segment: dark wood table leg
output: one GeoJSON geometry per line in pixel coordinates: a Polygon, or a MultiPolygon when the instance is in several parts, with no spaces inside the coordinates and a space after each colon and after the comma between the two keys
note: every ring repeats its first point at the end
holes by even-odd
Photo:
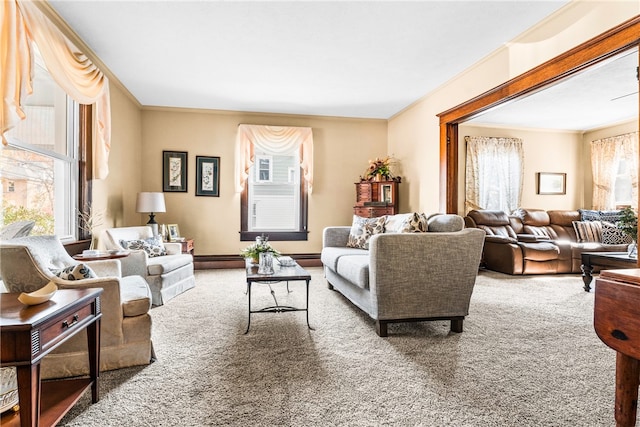
{"type": "Polygon", "coordinates": [[[310,280],[306,278],[306,309],[305,307],[306,313],[306,318],[308,329],[313,330],[315,329],[309,325],[309,288],[310,280]]]}
{"type": "Polygon", "coordinates": [[[89,363],[90,377],[92,381],[91,389],[92,397],[92,403],[97,403],[99,399],[99,376],[100,372],[99,368],[100,364],[100,326],[101,320],[99,317],[93,324],[88,326],[87,330],[88,346],[89,363]]]}
{"type": "Polygon", "coordinates": [[[637,400],[638,396],[638,388],[640,384],[640,361],[617,351],[616,362],[616,383],[615,406],[616,427],[632,427],[636,425],[637,400]]]}
{"type": "Polygon", "coordinates": [[[20,409],[20,423],[21,427],[34,427],[38,426],[41,400],[40,399],[41,392],[40,371],[40,363],[28,366],[16,366],[18,388],[18,392],[20,409]]]}
{"type": "Polygon", "coordinates": [[[589,258],[583,254],[582,259],[581,272],[582,270],[582,277],[584,284],[584,290],[589,293],[591,289],[590,285],[593,278],[592,275],[593,267],[590,262],[589,258]]]}
{"type": "Polygon", "coordinates": [[[244,335],[248,333],[250,328],[251,314],[251,283],[249,280],[247,283],[248,307],[248,320],[247,327],[244,333],[244,335]]]}

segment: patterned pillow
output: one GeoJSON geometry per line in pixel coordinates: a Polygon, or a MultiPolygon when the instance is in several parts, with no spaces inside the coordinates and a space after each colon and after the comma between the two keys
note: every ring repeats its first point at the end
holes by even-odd
{"type": "Polygon", "coordinates": [[[579,243],[590,242],[601,242],[602,238],[602,223],[599,221],[573,221],[573,226],[576,233],[577,238],[579,243]]]}
{"type": "Polygon", "coordinates": [[[621,210],[610,210],[608,211],[600,211],[600,220],[604,222],[605,221],[609,222],[613,224],[617,223],[620,220],[622,212],[621,210]]]}
{"type": "Polygon", "coordinates": [[[613,223],[602,221],[602,244],[628,244],[632,243],[633,239],[629,235],[625,233],[613,223]]]}
{"type": "Polygon", "coordinates": [[[580,209],[579,210],[581,221],[600,221],[600,211],[596,210],[592,210],[580,209]]]}
{"type": "Polygon", "coordinates": [[[49,269],[53,274],[60,278],[71,281],[97,277],[91,268],[87,265],[83,263],[78,264],[74,265],[60,269],[49,269]]]}
{"type": "Polygon", "coordinates": [[[428,225],[426,215],[417,213],[413,213],[407,217],[402,226],[400,230],[401,233],[428,232],[428,225]]]}
{"type": "Polygon", "coordinates": [[[166,255],[166,250],[163,244],[154,238],[149,238],[144,240],[140,239],[126,241],[124,240],[120,240],[120,244],[124,249],[137,250],[143,250],[147,253],[150,258],[155,257],[162,256],[166,255]]]}
{"type": "Polygon", "coordinates": [[[384,232],[385,217],[383,216],[375,218],[365,218],[354,215],[352,224],[347,244],[347,247],[365,249],[369,250],[369,240],[372,235],[379,234],[384,232]]]}

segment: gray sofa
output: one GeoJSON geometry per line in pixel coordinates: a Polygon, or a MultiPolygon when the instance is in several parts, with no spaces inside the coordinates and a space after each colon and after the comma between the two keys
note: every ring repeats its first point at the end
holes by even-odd
{"type": "Polygon", "coordinates": [[[428,232],[374,234],[369,238],[369,250],[347,247],[351,226],[326,227],[323,232],[323,246],[321,258],[329,288],[337,290],[376,321],[376,333],[382,337],[387,336],[387,323],[432,320],[451,320],[451,331],[462,332],[464,319],[468,314],[469,304],[480,262],[485,232],[478,229],[464,229],[463,219],[457,215],[436,215],[428,219],[428,232]]]}

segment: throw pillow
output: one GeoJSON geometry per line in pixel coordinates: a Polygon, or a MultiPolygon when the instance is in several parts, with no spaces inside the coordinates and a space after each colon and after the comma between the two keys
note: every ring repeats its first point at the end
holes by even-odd
{"type": "Polygon", "coordinates": [[[60,269],[49,269],[53,274],[60,278],[71,281],[97,277],[91,268],[87,265],[83,263],[78,264],[74,265],[60,269]]]}
{"type": "Polygon", "coordinates": [[[573,226],[576,233],[577,238],[579,243],[590,242],[601,242],[602,238],[602,223],[599,221],[573,221],[573,226]]]}
{"type": "Polygon", "coordinates": [[[135,250],[143,250],[147,253],[150,258],[160,256],[166,255],[166,250],[161,242],[154,238],[149,238],[144,240],[140,239],[130,240],[128,241],[124,240],[120,240],[120,244],[124,249],[135,250]]]}
{"type": "Polygon", "coordinates": [[[354,215],[352,224],[347,244],[347,247],[365,249],[369,250],[369,240],[372,235],[379,234],[384,232],[385,217],[384,216],[376,218],[365,218],[354,215]]]}
{"type": "Polygon", "coordinates": [[[428,232],[427,218],[424,214],[412,213],[404,221],[400,230],[401,233],[428,232]]]}
{"type": "Polygon", "coordinates": [[[620,220],[621,216],[621,210],[609,210],[607,211],[600,211],[600,220],[604,222],[605,221],[606,221],[613,224],[617,223],[620,220]]]}
{"type": "Polygon", "coordinates": [[[613,223],[602,221],[602,244],[629,244],[633,242],[633,239],[629,235],[625,233],[613,223]]]}
{"type": "Polygon", "coordinates": [[[600,221],[600,211],[596,210],[592,210],[580,209],[579,210],[581,221],[600,221]]]}

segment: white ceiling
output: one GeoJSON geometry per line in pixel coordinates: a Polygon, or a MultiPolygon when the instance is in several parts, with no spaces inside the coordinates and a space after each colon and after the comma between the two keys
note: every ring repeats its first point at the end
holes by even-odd
{"type": "Polygon", "coordinates": [[[257,1],[150,1],[50,0],[51,5],[138,100],[143,106],[158,106],[372,118],[389,118],[475,63],[566,4],[570,0],[466,1],[293,1],[279,2],[257,1]]]}

